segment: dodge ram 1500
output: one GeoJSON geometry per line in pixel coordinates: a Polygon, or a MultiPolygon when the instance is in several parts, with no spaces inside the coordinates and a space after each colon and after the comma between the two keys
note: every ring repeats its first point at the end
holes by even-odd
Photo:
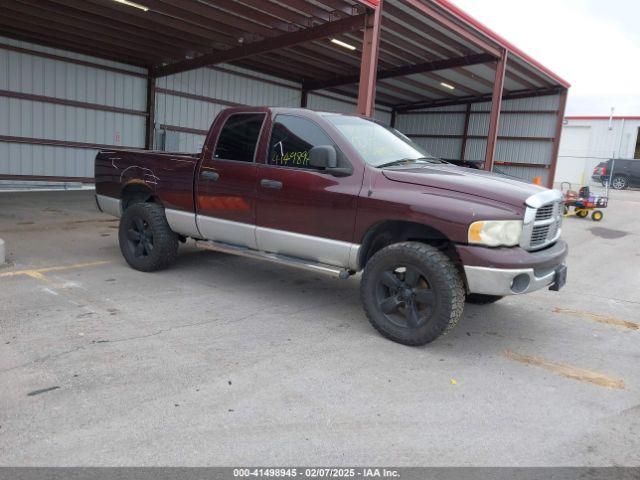
{"type": "Polygon", "coordinates": [[[119,238],[121,253],[132,268],[149,272],[167,267],[176,258],[179,242],[191,238],[212,249],[335,274],[344,279],[362,270],[361,299],[370,323],[385,337],[407,345],[424,345],[450,330],[460,320],[465,302],[491,303],[507,295],[528,293],[543,288],[560,290],[566,279],[567,244],[560,238],[563,207],[561,193],[501,175],[455,166],[434,157],[398,131],[367,118],[293,108],[240,107],[223,110],[213,122],[199,155],[155,151],[101,150],[95,160],[96,199],[100,210],[120,217],[119,238]]]}

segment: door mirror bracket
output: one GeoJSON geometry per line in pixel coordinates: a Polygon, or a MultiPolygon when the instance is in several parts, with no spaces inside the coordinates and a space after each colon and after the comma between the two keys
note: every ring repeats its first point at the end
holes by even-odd
{"type": "Polygon", "coordinates": [[[337,153],[334,147],[330,145],[322,145],[313,147],[309,151],[309,166],[320,169],[328,169],[337,167],[337,153]]]}
{"type": "Polygon", "coordinates": [[[322,170],[325,172],[334,176],[346,176],[351,175],[353,169],[349,168],[338,167],[337,163],[337,153],[335,148],[331,145],[322,145],[313,147],[309,151],[309,166],[315,168],[322,170]]]}

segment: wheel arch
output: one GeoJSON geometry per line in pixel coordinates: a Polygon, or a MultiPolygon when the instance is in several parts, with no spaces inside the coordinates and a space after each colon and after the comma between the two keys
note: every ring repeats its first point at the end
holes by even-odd
{"type": "Polygon", "coordinates": [[[135,203],[144,203],[148,202],[162,204],[162,203],[151,187],[144,182],[139,180],[133,180],[125,184],[121,191],[121,197],[122,212],[135,203]]]}
{"type": "Polygon", "coordinates": [[[444,233],[437,229],[428,225],[416,222],[399,220],[386,220],[377,223],[370,227],[364,236],[359,253],[358,262],[359,268],[363,268],[371,257],[380,250],[392,244],[407,241],[418,241],[436,246],[440,249],[456,263],[460,263],[454,244],[444,233]]]}

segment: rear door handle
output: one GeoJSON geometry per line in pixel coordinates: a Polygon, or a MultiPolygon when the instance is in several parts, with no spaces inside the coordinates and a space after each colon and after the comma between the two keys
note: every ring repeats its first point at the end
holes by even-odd
{"type": "Polygon", "coordinates": [[[210,171],[206,170],[208,171],[204,171],[201,173],[201,177],[205,178],[205,179],[213,181],[217,181],[220,177],[219,173],[212,171],[210,171]]]}
{"type": "Polygon", "coordinates": [[[262,187],[267,188],[277,189],[281,189],[283,185],[282,182],[274,180],[266,179],[261,179],[260,183],[262,187]]]}

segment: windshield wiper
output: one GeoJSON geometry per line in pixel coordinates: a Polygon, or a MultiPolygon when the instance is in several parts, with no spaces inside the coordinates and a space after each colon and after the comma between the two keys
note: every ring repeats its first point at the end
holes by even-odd
{"type": "Polygon", "coordinates": [[[376,168],[382,168],[405,164],[410,163],[415,163],[419,162],[426,163],[440,163],[439,159],[434,158],[424,157],[418,158],[405,158],[381,164],[376,166],[376,168]]]}

